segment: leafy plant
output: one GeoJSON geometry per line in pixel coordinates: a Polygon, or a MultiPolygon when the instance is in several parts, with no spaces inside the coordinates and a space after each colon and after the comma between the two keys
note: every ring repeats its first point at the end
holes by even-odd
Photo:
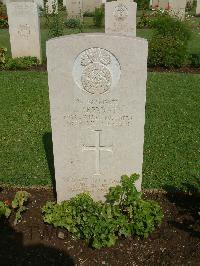
{"type": "Polygon", "coordinates": [[[0,202],[0,219],[3,217],[8,218],[9,217],[11,213],[11,209],[9,207],[5,202],[1,201],[0,202]]]}
{"type": "Polygon", "coordinates": [[[8,20],[7,16],[0,16],[0,29],[8,28],[8,20]]]}
{"type": "Polygon", "coordinates": [[[200,68],[200,54],[192,54],[190,58],[191,62],[191,66],[196,68],[200,68]]]}
{"type": "Polygon", "coordinates": [[[45,16],[46,24],[49,30],[48,33],[49,38],[53,38],[62,36],[63,35],[64,25],[63,18],[61,10],[62,9],[60,5],[57,8],[56,0],[52,6],[52,12],[51,14],[49,13],[48,12],[46,4],[45,3],[45,8],[43,14],[44,18],[45,16]]]}
{"type": "Polygon", "coordinates": [[[9,58],[5,60],[4,59],[4,63],[2,67],[7,70],[15,70],[28,69],[35,66],[39,65],[39,60],[35,57],[20,57],[18,58],[9,58]]]}
{"type": "Polygon", "coordinates": [[[0,65],[5,63],[6,59],[6,55],[7,49],[5,48],[0,48],[0,65]]]}
{"type": "Polygon", "coordinates": [[[191,33],[188,27],[185,23],[181,21],[176,18],[170,17],[170,15],[166,15],[160,17],[153,21],[152,25],[155,29],[155,33],[149,43],[149,55],[148,62],[150,66],[178,67],[181,67],[185,63],[188,56],[188,49],[187,49],[189,38],[190,40],[191,33]]]}
{"type": "Polygon", "coordinates": [[[81,20],[79,19],[72,18],[68,19],[65,23],[66,27],[76,29],[76,28],[80,30],[82,32],[83,25],[81,20]]]}
{"type": "Polygon", "coordinates": [[[94,12],[86,11],[85,11],[83,15],[85,17],[94,17],[94,12]]]}
{"type": "Polygon", "coordinates": [[[99,28],[102,26],[104,17],[104,11],[103,7],[99,7],[101,8],[95,8],[93,20],[94,21],[94,25],[99,28]]]}
{"type": "Polygon", "coordinates": [[[141,237],[147,237],[155,228],[155,227],[161,223],[163,216],[162,210],[156,202],[141,200],[141,193],[136,190],[134,183],[138,178],[138,175],[131,175],[131,177],[126,176],[122,176],[120,185],[109,189],[109,193],[107,194],[105,203],[93,201],[89,194],[85,193],[82,193],[67,201],[64,201],[59,204],[52,202],[48,202],[42,209],[43,217],[44,221],[57,227],[61,227],[66,229],[77,237],[85,240],[90,245],[95,248],[108,247],[113,246],[116,242],[119,236],[123,236],[127,237],[135,234],[141,237]]]}
{"type": "Polygon", "coordinates": [[[138,9],[141,9],[146,10],[144,9],[149,9],[150,4],[150,0],[135,0],[135,1],[137,4],[138,9]]]}
{"type": "Polygon", "coordinates": [[[28,192],[24,191],[18,191],[15,196],[14,200],[12,202],[12,208],[16,210],[15,220],[14,221],[14,225],[15,225],[21,221],[22,217],[21,213],[27,210],[27,207],[25,205],[28,201],[28,199],[30,195],[28,192]]]}

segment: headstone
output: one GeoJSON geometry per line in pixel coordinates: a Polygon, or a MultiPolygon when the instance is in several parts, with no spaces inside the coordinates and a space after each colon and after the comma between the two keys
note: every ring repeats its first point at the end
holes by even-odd
{"type": "Polygon", "coordinates": [[[185,12],[186,4],[187,0],[169,0],[169,6],[170,12],[172,15],[177,17],[182,20],[185,18],[185,12]]]}
{"type": "Polygon", "coordinates": [[[169,0],[159,0],[159,9],[169,10],[169,0]]]}
{"type": "Polygon", "coordinates": [[[68,18],[82,18],[83,14],[83,1],[85,0],[66,0],[66,7],[68,15],[68,18]]]}
{"type": "Polygon", "coordinates": [[[13,58],[29,56],[36,57],[41,60],[40,32],[40,27],[38,11],[38,7],[36,3],[32,2],[11,2],[7,4],[7,8],[9,28],[10,39],[12,55],[13,58]]]}
{"type": "Polygon", "coordinates": [[[152,0],[152,9],[157,9],[159,6],[159,0],[152,0]]]}
{"type": "Polygon", "coordinates": [[[196,14],[199,15],[200,15],[200,0],[197,0],[196,14]]]}
{"type": "MultiPolygon", "coordinates": [[[[110,187],[119,183],[121,175],[135,173],[142,174],[145,110],[147,67],[147,57],[148,47],[145,39],[119,35],[102,34],[84,34],[70,35],[50,40],[47,43],[48,81],[49,85],[51,118],[57,198],[59,202],[72,197],[81,192],[89,192],[95,200],[102,200],[110,187]]],[[[138,190],[141,190],[141,177],[136,184],[138,190]]]]}
{"type": "Polygon", "coordinates": [[[58,0],[47,0],[46,3],[46,11],[48,14],[57,13],[58,13],[58,0]]]}
{"type": "Polygon", "coordinates": [[[109,2],[105,3],[105,32],[109,34],[119,34],[132,36],[136,37],[136,19],[137,5],[136,3],[129,0],[119,0],[121,1],[117,1],[109,2]]]}

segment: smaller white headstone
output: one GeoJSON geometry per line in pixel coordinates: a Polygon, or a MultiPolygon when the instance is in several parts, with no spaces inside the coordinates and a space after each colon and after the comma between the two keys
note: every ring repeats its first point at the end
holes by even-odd
{"type": "Polygon", "coordinates": [[[158,6],[159,4],[159,9],[161,9],[168,10],[169,8],[169,0],[159,0],[158,3],[159,1],[158,6]]]}
{"type": "Polygon", "coordinates": [[[105,3],[105,32],[108,34],[118,34],[131,36],[135,37],[136,35],[136,19],[137,5],[136,3],[129,0],[119,0],[121,1],[117,1],[109,2],[105,3]]]}
{"type": "Polygon", "coordinates": [[[199,15],[200,15],[200,0],[197,0],[196,14],[199,15]]]}
{"type": "Polygon", "coordinates": [[[159,0],[152,0],[151,8],[154,10],[154,9],[158,9],[159,5],[159,0]]]}
{"type": "Polygon", "coordinates": [[[10,39],[12,55],[12,58],[29,56],[36,57],[41,60],[40,32],[40,25],[39,20],[38,7],[36,3],[32,2],[11,2],[7,4],[7,9],[9,28],[10,39]]]}
{"type": "Polygon", "coordinates": [[[169,0],[169,5],[170,13],[174,16],[175,16],[182,20],[185,18],[185,11],[187,0],[169,0]]]}
{"type": "Polygon", "coordinates": [[[65,0],[66,2],[66,7],[68,15],[68,18],[82,18],[83,14],[83,0],[65,0]]]}

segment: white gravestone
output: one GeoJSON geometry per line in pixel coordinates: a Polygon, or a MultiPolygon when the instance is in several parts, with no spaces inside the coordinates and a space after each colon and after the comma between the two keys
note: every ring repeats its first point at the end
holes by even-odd
{"type": "MultiPolygon", "coordinates": [[[[121,175],[135,173],[142,174],[145,110],[147,70],[147,40],[120,35],[116,36],[103,34],[84,34],[70,35],[50,40],[47,43],[48,80],[49,88],[54,157],[57,198],[59,202],[72,197],[81,192],[89,192],[95,200],[103,199],[110,186],[114,186],[119,183],[121,175]]],[[[141,177],[136,184],[138,190],[141,190],[141,177]]]]}
{"type": "Polygon", "coordinates": [[[159,0],[159,7],[160,9],[169,10],[169,0],[159,0]]]}
{"type": "Polygon", "coordinates": [[[66,0],[66,7],[69,19],[70,18],[82,18],[83,14],[83,1],[85,0],[66,0]]]}
{"type": "Polygon", "coordinates": [[[200,15],[200,0],[197,0],[196,14],[199,15],[200,15]]]}
{"type": "Polygon", "coordinates": [[[129,0],[120,0],[122,1],[117,1],[109,2],[105,3],[105,32],[109,34],[113,34],[112,33],[116,34],[129,35],[135,37],[136,35],[136,19],[137,5],[136,3],[129,0]]]}
{"type": "Polygon", "coordinates": [[[40,32],[40,25],[38,11],[38,7],[36,3],[30,2],[11,2],[7,4],[7,8],[9,28],[10,39],[12,55],[13,58],[29,56],[36,57],[41,60],[40,32]]]}
{"type": "Polygon", "coordinates": [[[169,7],[171,15],[174,16],[178,17],[178,18],[183,20],[185,17],[185,16],[186,0],[169,0],[169,7]]]}
{"type": "Polygon", "coordinates": [[[159,0],[152,0],[152,9],[157,9],[159,6],[159,0]]]}

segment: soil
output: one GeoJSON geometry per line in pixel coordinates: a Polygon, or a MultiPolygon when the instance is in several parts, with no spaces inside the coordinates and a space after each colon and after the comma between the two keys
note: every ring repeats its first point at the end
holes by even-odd
{"type": "MultiPolygon", "coordinates": [[[[39,266],[48,265],[84,265],[88,266],[93,265],[171,265],[199,265],[200,259],[200,199],[199,195],[172,194],[154,193],[144,193],[145,198],[153,199],[159,202],[164,211],[165,217],[161,227],[155,230],[148,239],[129,238],[127,239],[121,238],[113,248],[104,248],[100,250],[95,250],[89,247],[81,240],[75,240],[67,231],[53,228],[51,225],[44,224],[41,213],[41,207],[48,201],[55,200],[54,192],[49,189],[43,189],[26,189],[31,195],[28,205],[28,209],[23,215],[22,221],[17,225],[13,227],[14,216],[12,215],[8,221],[1,222],[0,229],[0,266],[21,265],[35,265],[39,266]]],[[[4,188],[0,193],[0,200],[12,200],[18,188],[4,188]]]]}

